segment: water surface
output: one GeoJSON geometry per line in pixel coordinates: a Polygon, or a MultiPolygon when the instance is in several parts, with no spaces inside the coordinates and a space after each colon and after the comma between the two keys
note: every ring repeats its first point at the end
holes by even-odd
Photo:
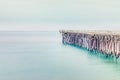
{"type": "Polygon", "coordinates": [[[68,45],[63,45],[61,39],[61,34],[60,36],[59,32],[0,32],[0,80],[119,80],[120,78],[120,65],[119,61],[117,62],[113,59],[104,57],[103,55],[97,55],[94,53],[92,53],[80,48],[68,45]]]}

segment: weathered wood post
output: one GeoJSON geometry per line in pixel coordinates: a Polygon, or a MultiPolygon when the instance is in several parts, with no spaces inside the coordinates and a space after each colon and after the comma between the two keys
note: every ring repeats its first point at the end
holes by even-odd
{"type": "Polygon", "coordinates": [[[106,54],[107,56],[112,55],[116,57],[117,59],[120,55],[120,32],[116,33],[115,31],[114,33],[111,31],[81,31],[65,30],[60,30],[60,32],[62,35],[62,43],[65,44],[70,44],[82,47],[87,49],[88,50],[94,50],[98,52],[106,54]]]}

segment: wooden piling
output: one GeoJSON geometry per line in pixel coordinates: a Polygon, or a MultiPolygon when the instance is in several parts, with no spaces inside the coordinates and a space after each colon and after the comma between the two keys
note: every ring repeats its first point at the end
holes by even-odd
{"type": "Polygon", "coordinates": [[[60,32],[62,35],[62,40],[63,44],[69,44],[79,46],[87,49],[88,50],[94,51],[92,50],[94,50],[98,52],[103,53],[107,55],[112,55],[116,57],[117,59],[120,55],[120,32],[104,31],[79,31],[75,30],[77,31],[69,30],[60,30],[60,32]]]}

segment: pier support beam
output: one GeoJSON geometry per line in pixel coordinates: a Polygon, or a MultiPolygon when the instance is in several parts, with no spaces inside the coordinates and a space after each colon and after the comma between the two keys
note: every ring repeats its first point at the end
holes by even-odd
{"type": "Polygon", "coordinates": [[[117,32],[118,33],[114,32],[114,33],[111,31],[81,31],[65,30],[61,30],[60,32],[62,35],[62,40],[63,44],[70,44],[82,47],[87,49],[88,50],[92,51],[93,50],[97,51],[98,52],[103,53],[107,55],[112,55],[116,57],[117,59],[120,55],[120,31],[119,33],[117,32]]]}

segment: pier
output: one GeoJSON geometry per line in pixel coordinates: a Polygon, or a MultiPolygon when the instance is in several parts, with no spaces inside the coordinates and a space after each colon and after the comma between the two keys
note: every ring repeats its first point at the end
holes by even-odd
{"type": "Polygon", "coordinates": [[[60,30],[60,32],[62,35],[62,43],[64,44],[68,44],[78,46],[86,49],[90,51],[96,51],[102,54],[105,54],[107,56],[111,56],[111,55],[117,58],[119,58],[120,54],[120,32],[118,31],[112,32],[114,31],[88,31],[72,30],[60,30]]]}

